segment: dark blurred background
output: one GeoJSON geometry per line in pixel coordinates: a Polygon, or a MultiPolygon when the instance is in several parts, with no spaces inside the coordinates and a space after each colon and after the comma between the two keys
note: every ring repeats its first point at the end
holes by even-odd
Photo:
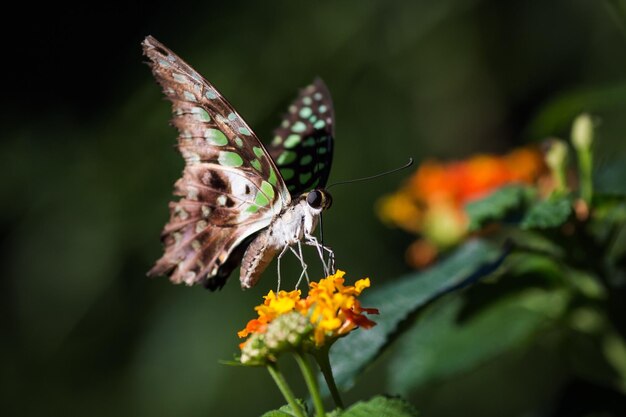
{"type": "MultiPolygon", "coordinates": [[[[264,370],[226,367],[217,360],[232,358],[239,342],[235,334],[253,314],[252,308],[276,282],[273,265],[255,289],[242,293],[235,275],[220,293],[172,285],[165,278],[150,280],[144,275],[161,253],[159,233],[168,216],[167,203],[183,162],[174,148],[176,132],[168,124],[170,111],[141,56],[140,41],[150,33],[196,68],[222,92],[262,138],[266,139],[297,90],[320,75],[333,93],[336,111],[336,151],[330,182],[372,174],[401,164],[409,157],[461,158],[475,152],[500,152],[554,135],[566,137],[572,118],[583,109],[599,118],[598,162],[601,169],[626,156],[626,50],[625,1],[617,0],[496,1],[490,0],[284,2],[128,2],[121,8],[100,3],[78,6],[22,4],[4,15],[0,160],[6,179],[1,182],[0,243],[4,275],[0,290],[1,414],[6,415],[255,416],[284,402],[264,370]]],[[[556,357],[536,348],[505,356],[445,383],[432,383],[411,398],[426,415],[542,415],[565,390],[565,373],[556,357]]],[[[378,197],[400,185],[407,173],[334,189],[334,206],[325,218],[325,237],[352,279],[370,275],[375,285],[407,271],[402,253],[412,238],[380,224],[372,209],[378,197]]],[[[381,365],[366,373],[349,396],[351,400],[386,390],[381,365]]],[[[284,274],[296,277],[296,264],[291,260],[284,274]]]]}

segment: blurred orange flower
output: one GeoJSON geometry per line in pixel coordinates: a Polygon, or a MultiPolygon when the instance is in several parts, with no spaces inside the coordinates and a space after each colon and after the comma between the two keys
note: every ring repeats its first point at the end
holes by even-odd
{"type": "Polygon", "coordinates": [[[415,173],[400,190],[381,199],[377,206],[378,215],[384,222],[423,237],[410,246],[407,253],[407,261],[414,267],[424,267],[434,260],[438,251],[458,243],[467,233],[468,221],[463,207],[471,201],[479,199],[506,185],[514,183],[534,184],[546,171],[543,157],[540,151],[534,148],[520,148],[502,156],[482,154],[473,156],[466,160],[443,163],[435,160],[423,162],[415,173]]]}

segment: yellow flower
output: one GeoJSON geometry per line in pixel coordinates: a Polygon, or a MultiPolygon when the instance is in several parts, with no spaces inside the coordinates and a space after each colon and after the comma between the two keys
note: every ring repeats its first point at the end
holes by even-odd
{"type": "Polygon", "coordinates": [[[294,310],[296,302],[300,299],[301,291],[299,290],[294,290],[289,292],[282,290],[277,294],[273,291],[271,291],[264,297],[265,301],[262,305],[256,307],[255,309],[259,314],[261,316],[267,316],[272,318],[285,313],[294,310]]]}
{"type": "MultiPolygon", "coordinates": [[[[344,335],[358,327],[370,328],[376,324],[363,314],[377,314],[378,310],[362,308],[357,298],[371,283],[369,278],[360,279],[353,285],[345,285],[344,271],[339,271],[317,282],[310,283],[308,296],[302,299],[300,290],[289,291],[269,292],[264,298],[264,303],[256,307],[258,318],[249,321],[245,328],[238,333],[239,337],[246,337],[252,334],[265,334],[268,330],[268,325],[273,321],[278,318],[294,312],[306,317],[313,327],[312,340],[308,341],[318,347],[323,345],[328,338],[333,339],[344,335]]],[[[246,341],[239,346],[245,346],[246,341]]],[[[259,343],[258,336],[255,343],[259,343]]]]}

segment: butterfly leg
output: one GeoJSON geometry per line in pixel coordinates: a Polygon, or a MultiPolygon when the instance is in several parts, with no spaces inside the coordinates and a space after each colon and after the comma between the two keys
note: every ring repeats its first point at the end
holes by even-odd
{"type": "Polygon", "coordinates": [[[296,285],[296,288],[298,288],[303,276],[306,277],[307,284],[310,284],[310,280],[307,271],[307,267],[306,263],[303,262],[304,258],[303,256],[301,243],[299,240],[297,244],[298,246],[298,250],[302,264],[303,268],[302,272],[298,281],[296,285]]]}
{"type": "Polygon", "coordinates": [[[314,236],[308,235],[306,237],[305,243],[316,248],[324,269],[324,272],[327,276],[330,275],[330,271],[334,271],[334,252],[329,248],[319,243],[319,242],[314,236]],[[324,250],[329,253],[329,261],[327,265],[323,255],[324,250]]]}
{"type": "Polygon", "coordinates": [[[299,252],[296,252],[291,246],[289,247],[292,252],[296,257],[301,262],[302,270],[301,274],[297,282],[296,287],[297,288],[298,288],[303,277],[306,277],[307,282],[310,282],[307,270],[308,267],[304,260],[301,247],[300,242],[298,242],[298,246],[299,252]]]}
{"type": "Polygon", "coordinates": [[[277,258],[277,266],[278,270],[277,271],[278,279],[277,294],[280,290],[281,278],[281,270],[280,265],[281,259],[289,247],[289,245],[285,245],[281,251],[277,258]]]}
{"type": "Polygon", "coordinates": [[[335,256],[333,251],[331,250],[329,254],[329,257],[327,267],[330,272],[330,274],[334,274],[336,273],[335,262],[335,256]]]}

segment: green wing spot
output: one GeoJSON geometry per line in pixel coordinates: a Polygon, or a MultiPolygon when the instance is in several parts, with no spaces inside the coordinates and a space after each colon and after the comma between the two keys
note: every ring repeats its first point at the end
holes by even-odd
{"type": "Polygon", "coordinates": [[[301,184],[305,184],[311,177],[313,175],[309,172],[304,173],[300,174],[299,179],[299,180],[301,184]]]}
{"type": "Polygon", "coordinates": [[[256,147],[253,147],[253,151],[254,153],[258,158],[262,158],[265,154],[265,153],[262,148],[258,147],[254,146],[256,147]]]}
{"type": "Polygon", "coordinates": [[[304,118],[308,118],[312,113],[312,109],[309,107],[302,107],[299,113],[300,117],[304,118]]]}
{"type": "Polygon", "coordinates": [[[250,130],[245,127],[239,127],[238,131],[242,134],[245,135],[250,136],[251,134],[250,130]]]}
{"type": "Polygon", "coordinates": [[[293,184],[292,184],[288,186],[288,191],[293,192],[296,190],[296,186],[293,184]]]}
{"type": "Polygon", "coordinates": [[[268,182],[273,185],[276,186],[278,181],[277,178],[276,174],[273,168],[270,165],[270,175],[268,179],[268,182]]]}
{"type": "Polygon", "coordinates": [[[319,177],[307,188],[314,189],[318,186],[320,179],[319,177]]]}
{"type": "MultiPolygon", "coordinates": [[[[246,212],[252,213],[256,213],[260,208],[259,205],[255,205],[258,204],[255,198],[255,204],[249,206],[246,210],[246,212]]],[[[258,195],[260,194],[257,194],[257,198],[258,200],[258,195]]]]}
{"type": "Polygon", "coordinates": [[[317,116],[315,115],[311,115],[313,116],[310,116],[308,120],[312,123],[315,123],[313,122],[317,121],[317,116]]]}
{"type": "Polygon", "coordinates": [[[326,125],[326,123],[322,120],[318,120],[318,121],[314,123],[313,127],[316,129],[321,129],[325,127],[326,125]]]}
{"type": "Polygon", "coordinates": [[[218,97],[216,93],[210,90],[208,90],[205,94],[206,97],[211,100],[216,99],[218,97]]]}
{"type": "Polygon", "coordinates": [[[308,165],[312,160],[313,159],[311,155],[306,155],[301,158],[300,163],[302,165],[308,165]]]}
{"type": "Polygon", "coordinates": [[[261,190],[270,200],[274,198],[275,194],[274,187],[268,182],[267,181],[263,181],[260,188],[261,190]]]}
{"type": "Polygon", "coordinates": [[[239,167],[243,165],[243,161],[242,157],[238,154],[234,152],[222,151],[219,155],[218,161],[220,165],[228,167],[239,167]]]}
{"type": "Polygon", "coordinates": [[[303,146],[312,147],[310,146],[315,146],[316,142],[314,137],[310,137],[303,142],[303,146]]]}
{"type": "Polygon", "coordinates": [[[307,96],[302,99],[303,104],[307,105],[311,105],[312,104],[312,100],[311,98],[307,96]]]}
{"type": "Polygon", "coordinates": [[[273,139],[271,143],[272,146],[277,146],[281,144],[283,139],[282,138],[281,136],[277,135],[276,135],[273,139]]]}
{"type": "Polygon", "coordinates": [[[188,91],[184,91],[184,96],[188,101],[195,102],[197,101],[195,96],[192,92],[188,91]]]}
{"type": "Polygon", "coordinates": [[[276,161],[278,165],[284,165],[288,164],[292,162],[297,158],[297,154],[295,152],[291,151],[284,151],[284,152],[280,154],[276,161]]]}
{"type": "Polygon", "coordinates": [[[245,145],[244,144],[243,140],[239,137],[238,136],[234,138],[234,141],[237,147],[241,148],[245,145]]]}
{"type": "Polygon", "coordinates": [[[322,162],[320,162],[316,164],[314,168],[314,172],[316,172],[320,171],[324,168],[325,164],[322,162]]]}
{"type": "Polygon", "coordinates": [[[317,148],[317,154],[321,155],[326,154],[327,150],[327,148],[325,147],[321,147],[317,148]]]}
{"type": "Polygon", "coordinates": [[[292,131],[297,133],[301,133],[305,131],[306,129],[306,124],[301,121],[296,121],[291,128],[292,131]]]}
{"type": "Polygon", "coordinates": [[[211,128],[206,130],[205,134],[205,138],[209,145],[223,146],[228,144],[228,139],[224,133],[220,130],[211,128]]]}
{"type": "Polygon", "coordinates": [[[197,117],[195,118],[203,122],[209,122],[211,119],[209,113],[204,109],[200,107],[192,107],[191,112],[197,117]]]}
{"type": "Polygon", "coordinates": [[[247,209],[249,210],[247,211],[255,212],[261,207],[263,207],[268,205],[270,200],[269,200],[267,196],[260,191],[256,194],[254,202],[255,206],[252,206],[256,208],[254,211],[251,210],[251,207],[247,209]]]}
{"type": "Polygon", "coordinates": [[[255,169],[260,172],[262,172],[262,168],[261,164],[259,160],[255,158],[256,159],[251,160],[250,163],[254,169],[255,169]]]}
{"type": "Polygon", "coordinates": [[[235,113],[232,112],[227,116],[228,120],[233,121],[237,118],[236,117],[235,113]]]}
{"type": "Polygon", "coordinates": [[[290,134],[286,139],[284,143],[284,147],[287,148],[292,148],[298,144],[301,140],[301,136],[297,134],[290,134]]]}
{"type": "Polygon", "coordinates": [[[285,168],[284,167],[281,171],[281,174],[284,180],[289,180],[294,177],[295,172],[293,169],[285,168]]]}
{"type": "Polygon", "coordinates": [[[318,109],[319,112],[322,113],[326,112],[327,110],[327,106],[325,105],[320,105],[318,109]]]}

